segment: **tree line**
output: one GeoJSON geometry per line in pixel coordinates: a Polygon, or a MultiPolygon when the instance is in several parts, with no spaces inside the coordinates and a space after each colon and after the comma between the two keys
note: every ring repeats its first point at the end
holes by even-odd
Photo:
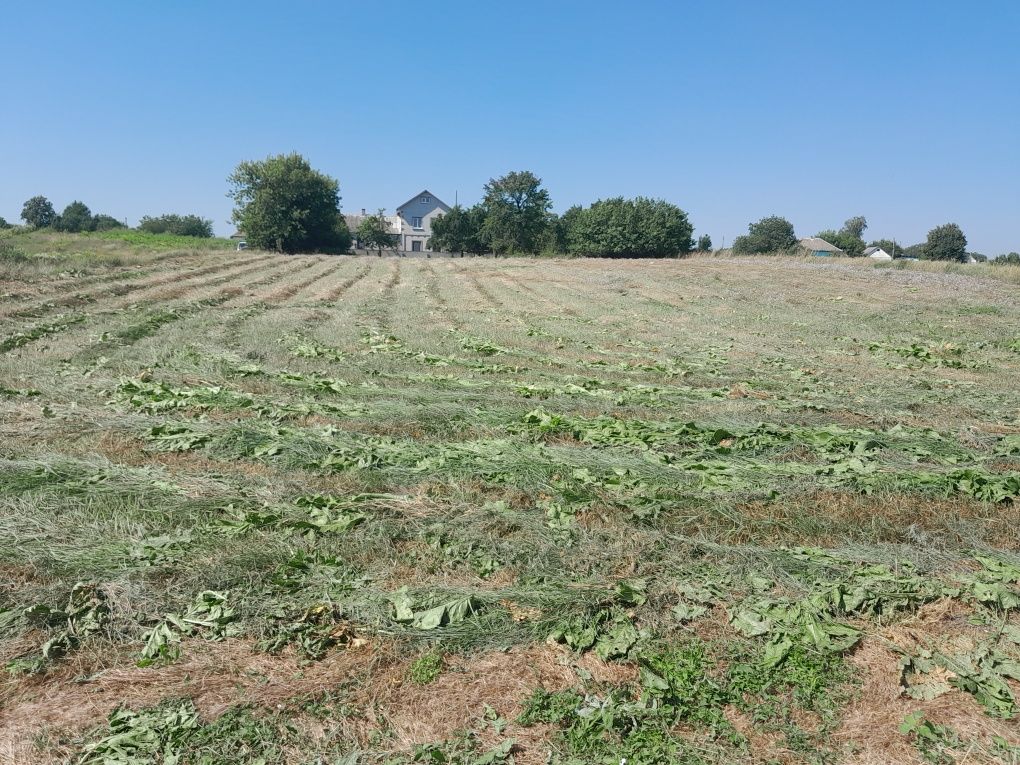
{"type": "MultiPolygon", "coordinates": [[[[868,226],[865,216],[853,216],[845,221],[839,230],[828,229],[818,232],[815,236],[837,247],[850,257],[862,257],[867,247],[879,247],[894,258],[914,258],[918,259],[967,262],[971,260],[988,261],[987,256],[967,251],[967,239],[959,225],[955,223],[946,223],[930,230],[924,242],[904,247],[891,240],[881,239],[865,243],[864,232],[868,226]]],[[[748,225],[748,233],[735,239],[732,249],[734,254],[742,255],[795,253],[799,247],[793,224],[781,216],[769,216],[748,225]]],[[[991,260],[991,262],[1005,264],[1014,262],[1011,253],[991,260]]]]}
{"type": "MultiPolygon", "coordinates": [[[[531,171],[514,171],[485,183],[481,202],[469,208],[458,205],[433,221],[430,248],[455,253],[514,255],[546,253],[610,257],[673,257],[689,253],[697,244],[709,250],[712,240],[703,235],[696,244],[687,214],[673,203],[643,197],[600,200],[587,207],[573,206],[560,217],[552,211],[551,197],[539,178],[531,171]]],[[[340,211],[339,185],[336,179],[314,170],[300,154],[290,154],[241,163],[228,180],[235,207],[232,219],[244,233],[250,246],[286,252],[326,252],[347,251],[353,238],[340,211]]],[[[380,248],[394,245],[393,233],[388,230],[383,212],[364,218],[356,231],[361,245],[380,248]]]]}
{"type": "MultiPolygon", "coordinates": [[[[58,213],[51,202],[44,196],[34,196],[24,203],[20,217],[27,226],[36,229],[50,229],[61,232],[78,233],[127,228],[126,224],[107,214],[93,214],[85,203],[76,200],[67,205],[62,212],[58,213]]],[[[144,216],[139,223],[138,230],[157,234],[162,233],[205,238],[213,237],[212,221],[196,215],[165,214],[157,217],[144,216]]],[[[0,217],[0,228],[8,228],[9,224],[0,217]]]]}
{"type": "MultiPolygon", "coordinates": [[[[431,249],[458,253],[533,254],[542,253],[596,257],[676,257],[689,253],[697,245],[692,237],[694,229],[685,211],[663,200],[640,197],[629,199],[618,197],[596,201],[587,207],[573,206],[560,215],[552,212],[549,192],[541,186],[541,180],[529,171],[515,171],[489,181],[484,187],[482,201],[470,208],[456,206],[432,222],[431,249]]],[[[711,239],[704,235],[697,243],[705,249],[711,249],[711,239]]]]}

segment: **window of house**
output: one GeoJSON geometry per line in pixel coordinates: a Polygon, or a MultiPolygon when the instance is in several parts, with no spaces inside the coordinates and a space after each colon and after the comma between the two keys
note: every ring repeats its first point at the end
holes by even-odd
{"type": "Polygon", "coordinates": [[[416,229],[422,229],[422,218],[416,216],[412,218],[412,227],[416,229]]]}
{"type": "Polygon", "coordinates": [[[431,202],[431,198],[428,196],[422,196],[420,200],[422,204],[426,204],[431,202]]]}

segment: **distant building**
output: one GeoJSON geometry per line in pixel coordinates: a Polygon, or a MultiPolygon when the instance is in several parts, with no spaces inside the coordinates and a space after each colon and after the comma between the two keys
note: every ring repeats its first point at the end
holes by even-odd
{"type": "MultiPolygon", "coordinates": [[[[428,243],[432,233],[432,221],[438,216],[450,211],[450,207],[436,196],[426,189],[397,207],[395,215],[384,216],[390,230],[396,237],[396,250],[411,252],[431,252],[428,243]]],[[[364,208],[360,214],[345,214],[344,217],[355,241],[355,246],[358,246],[356,233],[359,225],[369,215],[364,208]]]]}
{"type": "Polygon", "coordinates": [[[893,259],[893,256],[880,247],[872,246],[867,248],[863,252],[863,256],[878,260],[888,261],[893,259]]]}
{"type": "Polygon", "coordinates": [[[398,247],[403,250],[412,252],[429,251],[428,242],[432,232],[431,225],[435,218],[448,212],[451,208],[426,189],[410,199],[396,209],[396,217],[400,220],[399,239],[398,247]]]}
{"type": "Polygon", "coordinates": [[[807,254],[815,256],[833,256],[845,254],[843,250],[820,238],[816,237],[808,237],[799,240],[798,244],[801,250],[807,254]]]}

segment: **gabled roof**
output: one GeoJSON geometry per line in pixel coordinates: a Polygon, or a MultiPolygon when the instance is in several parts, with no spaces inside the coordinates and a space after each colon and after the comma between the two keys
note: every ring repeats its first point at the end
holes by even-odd
{"type": "Polygon", "coordinates": [[[884,252],[883,248],[876,246],[872,246],[866,248],[863,252],[863,256],[869,256],[875,253],[880,251],[884,252]]]}
{"type": "Polygon", "coordinates": [[[397,212],[398,212],[417,200],[422,196],[430,196],[438,206],[444,208],[445,211],[449,211],[450,207],[426,188],[396,208],[397,212]]]}
{"type": "Polygon", "coordinates": [[[842,252],[844,251],[821,238],[815,237],[809,237],[799,240],[799,245],[805,249],[815,252],[842,252]]]}

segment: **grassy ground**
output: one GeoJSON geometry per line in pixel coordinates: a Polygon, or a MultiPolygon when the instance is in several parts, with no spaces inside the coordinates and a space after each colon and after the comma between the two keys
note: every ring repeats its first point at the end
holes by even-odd
{"type": "Polygon", "coordinates": [[[1010,284],[970,275],[779,259],[634,262],[289,257],[255,253],[169,251],[132,256],[128,265],[28,275],[11,268],[0,283],[0,693],[0,762],[389,763],[1017,762],[1016,694],[1020,691],[1020,512],[1020,308],[1010,284]]]}

